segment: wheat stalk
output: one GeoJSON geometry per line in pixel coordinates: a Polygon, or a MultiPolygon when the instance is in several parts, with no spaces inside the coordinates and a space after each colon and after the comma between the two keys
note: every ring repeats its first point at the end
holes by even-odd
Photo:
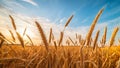
{"type": "Polygon", "coordinates": [[[69,40],[66,40],[66,45],[68,45],[69,47],[70,43],[69,40]]]}
{"type": "Polygon", "coordinates": [[[69,37],[70,40],[73,44],[75,47],[75,44],[71,38],[69,37]]]}
{"type": "Polygon", "coordinates": [[[106,42],[106,41],[107,29],[107,27],[105,27],[103,36],[101,42],[104,46],[106,42]]]}
{"type": "MultiPolygon", "coordinates": [[[[1,41],[0,43],[0,47],[1,49],[3,42],[4,44],[4,40],[0,37],[1,41]]],[[[1,32],[0,35],[1,36],[4,37],[1,32]]]]}
{"type": "Polygon", "coordinates": [[[90,46],[93,41],[92,36],[89,41],[89,44],[90,46]]]}
{"type": "Polygon", "coordinates": [[[47,51],[48,51],[48,43],[46,37],[42,28],[38,22],[36,21],[35,23],[37,27],[42,38],[42,40],[45,46],[47,51]]]}
{"type": "Polygon", "coordinates": [[[79,44],[80,42],[81,44],[82,37],[81,39],[81,35],[78,35],[79,44]]]}
{"type": "Polygon", "coordinates": [[[117,26],[115,29],[114,27],[114,29],[111,36],[110,41],[110,47],[114,44],[115,38],[116,35],[119,29],[117,26]]]}
{"type": "Polygon", "coordinates": [[[1,41],[0,45],[1,47],[4,41],[8,42],[12,44],[13,44],[15,43],[9,40],[0,32],[0,37],[1,41]]]}
{"type": "Polygon", "coordinates": [[[4,40],[1,40],[0,44],[0,48],[1,48],[4,42],[4,40]]]}
{"type": "Polygon", "coordinates": [[[34,45],[34,44],[32,40],[29,35],[26,35],[27,37],[30,41],[32,45],[33,47],[34,45]]]}
{"type": "Polygon", "coordinates": [[[63,35],[64,35],[62,31],[60,34],[60,39],[58,45],[59,47],[61,44],[63,39],[63,35]]]}
{"type": "Polygon", "coordinates": [[[96,46],[95,46],[97,42],[100,30],[98,30],[95,37],[93,44],[93,50],[94,50],[96,46]]]}
{"type": "Polygon", "coordinates": [[[27,28],[26,26],[23,33],[23,37],[25,35],[27,28]]]}
{"type": "Polygon", "coordinates": [[[80,49],[80,53],[81,61],[81,68],[85,68],[84,59],[83,48],[84,48],[83,45],[80,49]]]}
{"type": "Polygon", "coordinates": [[[116,68],[120,68],[120,57],[119,59],[116,63],[116,68]]]}
{"type": "Polygon", "coordinates": [[[61,44],[64,37],[63,38],[65,28],[66,28],[72,19],[74,15],[71,15],[70,18],[69,17],[64,27],[63,32],[60,33],[60,39],[58,45],[59,47],[60,45],[61,44]]]}
{"type": "Polygon", "coordinates": [[[24,41],[20,34],[17,32],[16,33],[17,37],[23,48],[24,48],[24,41]]]}
{"type": "Polygon", "coordinates": [[[120,39],[118,39],[119,45],[120,43],[120,39]]]}
{"type": "Polygon", "coordinates": [[[11,62],[12,61],[20,61],[25,62],[26,60],[27,59],[17,58],[3,58],[5,59],[0,59],[1,63],[3,61],[11,62]]]}
{"type": "Polygon", "coordinates": [[[52,32],[52,36],[51,38],[54,42],[54,34],[52,32]]]}
{"type": "Polygon", "coordinates": [[[13,18],[10,14],[9,16],[11,20],[12,25],[14,29],[15,30],[16,30],[16,26],[13,18]]]}
{"type": "Polygon", "coordinates": [[[52,33],[52,28],[50,28],[50,32],[49,39],[49,43],[51,43],[52,33]]]}
{"type": "Polygon", "coordinates": [[[1,41],[1,45],[2,47],[2,43],[5,41],[8,42],[12,44],[13,44],[15,43],[11,41],[6,38],[5,38],[2,36],[0,36],[0,38],[2,42],[1,41]]]}
{"type": "Polygon", "coordinates": [[[0,37],[1,35],[4,39],[6,37],[0,32],[0,37]]]}
{"type": "Polygon", "coordinates": [[[15,42],[15,38],[14,35],[10,29],[9,31],[10,33],[14,42],[15,42]]]}
{"type": "Polygon", "coordinates": [[[57,46],[56,41],[52,41],[54,42],[55,49],[57,50],[57,46]]]}
{"type": "Polygon", "coordinates": [[[89,46],[89,41],[93,32],[93,31],[98,20],[104,9],[103,7],[98,13],[95,18],[91,25],[86,37],[86,45],[89,46]]]}

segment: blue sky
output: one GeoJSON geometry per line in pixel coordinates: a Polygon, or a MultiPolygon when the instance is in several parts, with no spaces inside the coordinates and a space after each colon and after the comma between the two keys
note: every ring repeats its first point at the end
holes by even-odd
{"type": "MultiPolygon", "coordinates": [[[[118,26],[120,29],[120,0],[0,0],[0,8],[2,10],[1,8],[8,9],[4,11],[3,12],[5,15],[6,13],[4,12],[8,12],[7,14],[11,14],[21,15],[25,17],[34,18],[38,18],[43,21],[45,21],[42,23],[45,24],[44,22],[48,21],[47,22],[46,25],[51,24],[50,25],[54,24],[54,26],[60,26],[58,27],[62,28],[61,25],[64,25],[68,18],[73,14],[74,14],[74,17],[68,27],[68,32],[71,32],[72,30],[77,31],[73,33],[79,33],[83,35],[86,35],[83,33],[87,33],[88,29],[95,17],[98,12],[101,8],[105,7],[105,9],[98,22],[98,24],[95,29],[96,32],[99,28],[101,31],[101,36],[105,26],[109,27],[108,28],[108,40],[111,35],[112,30],[113,32],[114,27],[118,26]]],[[[117,38],[120,38],[120,30],[117,36],[117,38]]],[[[50,30],[48,29],[50,28],[46,28],[46,31],[50,30]]],[[[57,31],[56,28],[55,30],[57,31]]],[[[18,24],[20,24],[19,22],[18,24]]],[[[60,28],[59,30],[61,30],[60,28]]],[[[1,13],[2,14],[2,11],[1,13]]],[[[67,33],[67,30],[66,31],[67,33]]]]}

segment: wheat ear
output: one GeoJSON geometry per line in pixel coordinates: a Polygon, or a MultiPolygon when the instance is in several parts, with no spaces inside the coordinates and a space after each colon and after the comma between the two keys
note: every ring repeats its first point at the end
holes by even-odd
{"type": "Polygon", "coordinates": [[[114,44],[115,38],[116,35],[119,29],[117,26],[115,29],[114,27],[114,29],[111,36],[110,41],[110,47],[114,44]]]}
{"type": "Polygon", "coordinates": [[[16,30],[16,26],[13,18],[10,14],[9,16],[11,20],[12,25],[14,29],[15,30],[16,30]]]}
{"type": "Polygon", "coordinates": [[[93,51],[95,49],[98,38],[100,30],[98,30],[95,37],[93,44],[93,51]]]}
{"type": "Polygon", "coordinates": [[[60,39],[58,45],[59,47],[61,45],[63,38],[64,33],[62,31],[60,34],[60,39]]]}
{"type": "Polygon", "coordinates": [[[34,44],[32,40],[29,35],[26,35],[30,42],[31,42],[32,46],[34,46],[34,44]]]}
{"type": "Polygon", "coordinates": [[[52,28],[50,28],[49,40],[49,43],[51,43],[52,33],[52,28]]]}
{"type": "Polygon", "coordinates": [[[106,41],[107,29],[107,27],[105,27],[103,36],[101,42],[104,46],[106,42],[106,41]]]}
{"type": "Polygon", "coordinates": [[[15,38],[14,35],[10,29],[9,31],[14,42],[15,42],[15,38]]]}
{"type": "Polygon", "coordinates": [[[35,23],[41,36],[43,42],[45,46],[47,51],[48,51],[48,43],[46,37],[42,28],[38,22],[36,21],[35,23]]]}
{"type": "Polygon", "coordinates": [[[89,46],[89,41],[93,32],[93,31],[98,20],[104,9],[103,7],[98,13],[95,18],[91,25],[86,37],[86,45],[89,46]]]}
{"type": "Polygon", "coordinates": [[[72,19],[74,15],[71,15],[68,19],[64,27],[64,31],[65,29],[68,25],[72,19]]]}
{"type": "Polygon", "coordinates": [[[17,37],[23,48],[24,48],[24,41],[20,34],[17,32],[16,33],[17,37]]]}

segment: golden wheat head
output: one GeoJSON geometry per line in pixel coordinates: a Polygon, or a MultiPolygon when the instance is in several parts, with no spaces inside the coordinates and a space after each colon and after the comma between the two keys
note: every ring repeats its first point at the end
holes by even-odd
{"type": "Polygon", "coordinates": [[[49,43],[51,43],[52,35],[52,28],[50,28],[50,32],[49,39],[49,43]]]}
{"type": "Polygon", "coordinates": [[[86,45],[88,46],[89,45],[89,41],[93,32],[93,31],[98,20],[104,9],[103,7],[98,13],[95,18],[91,25],[86,37],[86,45]]]}
{"type": "Polygon", "coordinates": [[[58,45],[59,47],[62,42],[64,33],[62,31],[60,34],[60,39],[58,45]]]}
{"type": "Polygon", "coordinates": [[[72,19],[74,15],[71,15],[68,19],[64,27],[64,30],[66,28],[72,19]]]}
{"type": "Polygon", "coordinates": [[[110,47],[114,44],[115,38],[116,35],[119,29],[117,26],[115,29],[114,27],[114,29],[111,36],[110,41],[110,47]]]}
{"type": "Polygon", "coordinates": [[[95,46],[97,42],[100,30],[98,30],[95,37],[93,44],[93,51],[95,48],[95,46]]]}
{"type": "Polygon", "coordinates": [[[35,23],[41,36],[43,42],[45,46],[47,51],[48,51],[48,43],[46,37],[42,28],[38,22],[36,21],[35,23]]]}
{"type": "Polygon", "coordinates": [[[10,14],[9,16],[11,20],[12,25],[14,29],[15,30],[16,30],[16,26],[13,18],[10,14]]]}
{"type": "Polygon", "coordinates": [[[17,32],[16,33],[16,34],[20,43],[21,43],[21,44],[24,49],[24,41],[20,34],[17,32]]]}
{"type": "Polygon", "coordinates": [[[106,41],[107,29],[107,27],[105,27],[103,36],[101,42],[104,46],[106,42],[106,41]]]}
{"type": "Polygon", "coordinates": [[[13,33],[10,29],[9,31],[10,33],[14,42],[15,42],[15,38],[13,33]]]}

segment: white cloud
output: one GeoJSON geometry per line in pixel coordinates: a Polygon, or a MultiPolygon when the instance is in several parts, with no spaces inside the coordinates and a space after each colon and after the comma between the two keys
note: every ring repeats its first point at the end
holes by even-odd
{"type": "Polygon", "coordinates": [[[32,0],[22,0],[24,1],[31,4],[35,6],[38,6],[38,4],[32,0]]]}
{"type": "MultiPolygon", "coordinates": [[[[39,33],[34,22],[37,21],[39,22],[43,29],[47,37],[48,40],[49,33],[49,29],[52,27],[54,35],[55,35],[56,40],[58,40],[60,35],[60,31],[62,31],[64,27],[64,24],[62,23],[63,24],[59,23],[61,24],[54,23],[50,20],[48,18],[40,17],[30,17],[25,15],[12,13],[8,10],[2,10],[4,9],[0,10],[1,11],[3,12],[0,14],[0,20],[1,24],[0,22],[1,27],[0,28],[0,32],[2,32],[6,35],[5,31],[6,32],[8,32],[8,29],[12,29],[12,24],[11,26],[10,20],[7,14],[5,13],[7,12],[8,14],[12,14],[12,15],[15,20],[17,26],[18,32],[20,32],[22,34],[24,30],[25,27],[27,27],[27,32],[25,33],[29,34],[32,39],[38,39],[39,42],[40,40],[39,33]],[[6,15],[1,14],[3,13],[6,14],[6,15]]],[[[85,38],[87,33],[90,26],[81,26],[79,27],[67,27],[64,34],[65,34],[64,37],[64,39],[68,39],[66,38],[71,37],[73,39],[75,39],[75,34],[78,33],[76,34],[81,34],[83,38],[85,38]]],[[[93,38],[97,30],[100,30],[100,32],[102,35],[101,31],[103,31],[104,27],[107,26],[109,27],[110,24],[110,27],[112,23],[113,24],[117,22],[120,22],[120,17],[116,18],[112,20],[107,21],[102,23],[97,23],[97,24],[93,33],[93,38]]],[[[64,22],[65,20],[65,18],[64,18],[60,20],[60,22],[64,22]]],[[[111,29],[108,29],[109,32],[111,29]]],[[[101,34],[100,36],[102,36],[101,34]]],[[[118,37],[120,37],[119,35],[118,37]]]]}
{"type": "Polygon", "coordinates": [[[25,9],[25,7],[20,3],[15,0],[2,0],[2,4],[0,4],[7,8],[13,9],[16,8],[15,6],[17,6],[17,8],[20,8],[25,9]]]}
{"type": "MultiPolygon", "coordinates": [[[[27,25],[27,32],[25,32],[31,36],[29,37],[35,38],[33,39],[38,39],[39,42],[40,36],[39,38],[39,33],[34,22],[37,21],[39,22],[45,33],[47,37],[48,40],[49,32],[49,31],[52,26],[53,32],[53,33],[55,36],[56,40],[59,40],[60,33],[63,29],[64,28],[64,24],[58,24],[54,23],[48,19],[43,17],[36,17],[32,18],[34,17],[29,17],[24,15],[18,14],[14,14],[13,17],[15,20],[18,30],[18,33],[19,31],[21,35],[22,34],[24,30],[24,29],[27,25]]],[[[82,38],[85,38],[89,28],[89,26],[82,26],[78,27],[74,28],[76,27],[70,27],[66,28],[64,35],[64,39],[65,41],[68,37],[72,37],[70,38],[75,39],[75,35],[76,33],[82,35],[82,38]]],[[[102,28],[106,25],[108,24],[104,23],[100,24],[98,23],[94,31],[95,31],[102,28]]],[[[12,27],[11,23],[7,24],[9,25],[10,29],[12,29],[12,27]]],[[[3,22],[5,23],[1,25],[3,25],[7,23],[3,22]]],[[[9,18],[8,21],[9,22],[10,22],[9,18]]],[[[65,42],[66,41],[62,42],[65,43],[65,42]]],[[[8,18],[7,16],[6,18],[8,18]]],[[[2,26],[1,28],[3,28],[2,26]]]]}

